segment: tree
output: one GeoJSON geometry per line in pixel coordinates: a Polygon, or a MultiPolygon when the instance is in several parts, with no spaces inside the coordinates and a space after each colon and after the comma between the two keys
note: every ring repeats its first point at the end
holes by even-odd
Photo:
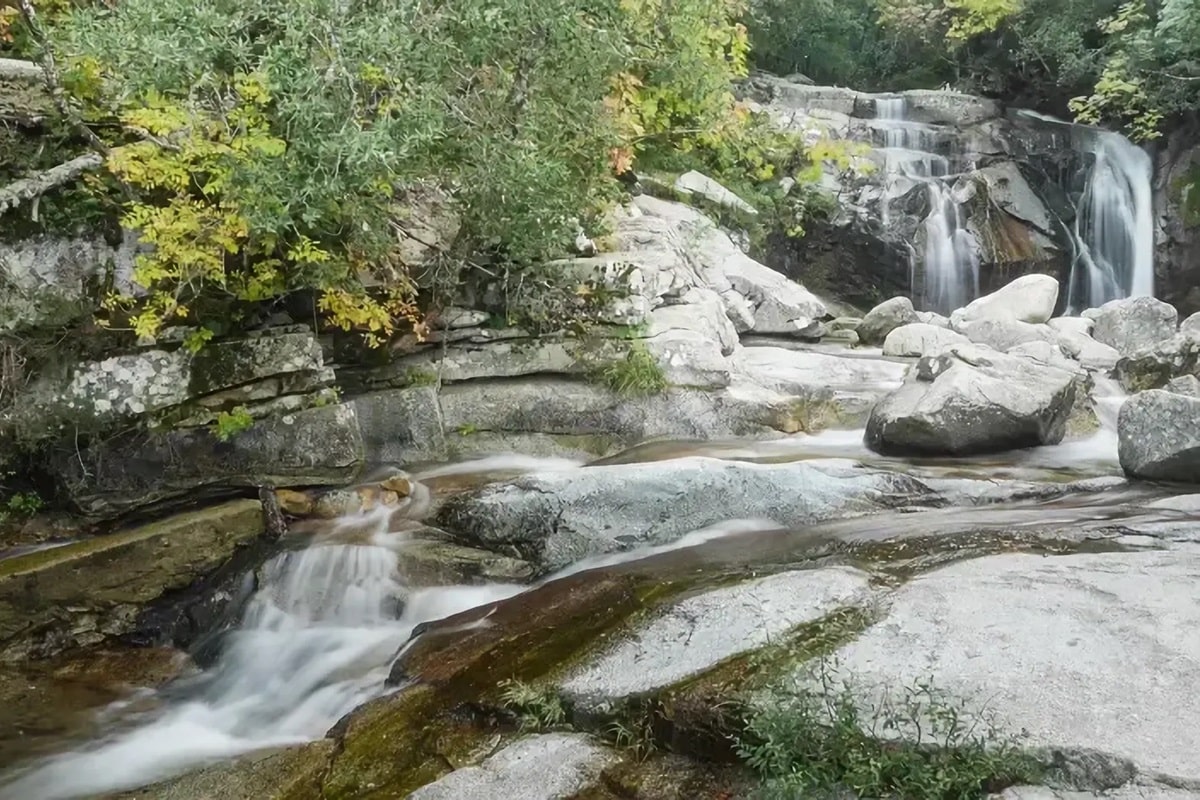
{"type": "MultiPolygon", "coordinates": [[[[201,328],[190,343],[197,347],[245,307],[296,292],[314,292],[328,321],[381,342],[400,323],[422,330],[418,277],[399,255],[394,230],[406,211],[403,199],[414,186],[435,185],[448,194],[461,221],[450,257],[502,282],[525,274],[566,251],[579,223],[594,218],[616,191],[614,176],[656,149],[688,150],[716,164],[768,174],[778,141],[760,137],[761,125],[734,101],[730,81],[745,70],[746,33],[737,20],[743,9],[733,0],[141,0],[77,8],[54,21],[39,57],[57,64],[57,80],[103,157],[107,186],[123,206],[122,222],[154,247],[139,256],[134,277],[146,296],[110,295],[107,305],[114,320],[125,320],[139,335],[154,335],[167,323],[184,322],[201,328]]],[[[553,275],[521,284],[552,285],[553,275]]]]}

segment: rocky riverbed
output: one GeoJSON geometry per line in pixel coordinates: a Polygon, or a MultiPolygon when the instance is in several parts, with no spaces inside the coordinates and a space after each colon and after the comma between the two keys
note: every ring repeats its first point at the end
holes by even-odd
{"type": "MultiPolygon", "coordinates": [[[[687,174],[669,190],[635,195],[614,214],[611,242],[589,244],[560,267],[618,283],[620,298],[586,337],[531,336],[464,305],[441,314],[426,341],[402,338],[371,359],[285,315],[250,335],[214,341],[195,354],[180,346],[182,331],[34,377],[0,422],[0,440],[45,436],[40,476],[64,503],[59,515],[0,528],[0,799],[302,800],[363,798],[727,800],[734,797],[1200,798],[1197,683],[1200,677],[1200,321],[1145,295],[1070,311],[1058,244],[1022,228],[1020,256],[993,247],[984,294],[938,314],[900,293],[872,307],[846,308],[750,258],[737,231],[703,210],[744,203],[702,175],[687,174]],[[626,392],[629,369],[654,377],[652,391],[626,392]],[[242,429],[217,434],[235,410],[242,429]]],[[[879,117],[895,98],[775,85],[766,101],[800,125],[823,120],[852,138],[958,117],[978,156],[1005,154],[1016,123],[980,99],[923,92],[904,98],[916,121],[879,117]]],[[[1000,211],[971,221],[975,235],[1046,223],[1007,160],[978,169],[1000,211]]],[[[865,185],[858,199],[878,203],[881,189],[865,185]]]]}

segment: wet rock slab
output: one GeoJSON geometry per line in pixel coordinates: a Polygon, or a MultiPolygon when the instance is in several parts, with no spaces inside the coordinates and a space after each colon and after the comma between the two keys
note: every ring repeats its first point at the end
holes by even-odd
{"type": "Polygon", "coordinates": [[[226,800],[317,800],[321,798],[320,777],[336,744],[329,739],[293,748],[267,750],[194,772],[175,779],[121,794],[106,796],[103,800],[226,800]]]}
{"type": "Polygon", "coordinates": [[[612,751],[594,743],[586,735],[561,733],[526,737],[506,747],[477,765],[456,770],[408,795],[411,800],[554,800],[571,796],[597,783],[604,768],[618,759],[612,751]]]}
{"type": "Polygon", "coordinates": [[[560,688],[576,707],[586,711],[598,711],[629,696],[664,688],[706,671],[727,659],[764,647],[803,623],[815,621],[841,607],[865,605],[872,596],[866,572],[842,567],[784,573],[706,592],[680,601],[627,637],[620,638],[608,650],[567,676],[560,688]]]}
{"type": "Polygon", "coordinates": [[[685,458],[658,463],[593,467],[576,471],[538,474],[451,499],[439,513],[439,525],[469,544],[514,554],[548,568],[561,567],[585,557],[625,550],[639,545],[670,543],[687,533],[728,519],[749,518],[770,520],[786,527],[913,504],[934,494],[922,482],[906,476],[830,464],[818,466],[808,463],[762,465],[703,458],[685,458]]]}
{"type": "Polygon", "coordinates": [[[183,588],[225,563],[238,549],[259,537],[264,527],[261,505],[255,500],[238,500],[110,534],[24,555],[0,562],[0,661],[21,659],[31,655],[48,655],[69,647],[93,645],[109,637],[131,632],[137,625],[137,612],[169,591],[183,588]]]}
{"type": "Polygon", "coordinates": [[[1195,690],[1200,681],[1200,583],[1200,551],[1193,549],[1041,557],[1021,554],[998,555],[958,563],[915,578],[891,595],[889,615],[837,653],[838,662],[865,686],[899,687],[928,679],[943,692],[994,712],[1000,725],[1015,732],[1027,731],[1029,747],[1088,748],[1132,762],[1144,773],[1171,775],[1188,782],[1200,780],[1200,728],[1200,697],[1195,690]]]}

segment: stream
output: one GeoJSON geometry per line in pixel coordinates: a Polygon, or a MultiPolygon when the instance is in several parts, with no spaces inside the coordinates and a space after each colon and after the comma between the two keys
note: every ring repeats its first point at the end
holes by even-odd
{"type": "MultiPolygon", "coordinates": [[[[397,578],[398,559],[409,536],[390,514],[343,518],[266,562],[237,629],[227,634],[213,666],[99,711],[102,735],[88,742],[63,743],[62,751],[9,772],[0,789],[2,800],[66,800],[137,787],[240,754],[317,739],[355,707],[384,693],[388,669],[418,625],[515,595],[529,587],[501,584],[408,590],[397,578]]],[[[915,514],[893,512],[788,531],[767,520],[733,520],[688,534],[675,543],[583,560],[539,583],[621,563],[652,570],[661,560],[685,558],[717,567],[792,560],[813,539],[844,541],[892,540],[934,532],[1053,523],[1078,527],[1133,514],[1152,521],[1155,511],[1137,512],[1139,502],[1157,493],[1152,487],[1123,487],[1051,500],[941,509],[915,514]]],[[[847,459],[920,476],[1055,481],[1117,474],[1115,418],[1122,397],[1112,386],[1096,387],[1102,428],[1091,437],[1061,445],[983,458],[910,462],[877,456],[864,449],[861,430],[834,431],[770,441],[650,442],[598,462],[611,464],[656,461],[696,455],[764,463],[814,459],[847,459]]],[[[497,474],[585,469],[579,461],[510,455],[432,467],[414,475],[419,488],[410,499],[406,516],[417,520],[428,512],[429,487],[478,483],[497,474]]]]}

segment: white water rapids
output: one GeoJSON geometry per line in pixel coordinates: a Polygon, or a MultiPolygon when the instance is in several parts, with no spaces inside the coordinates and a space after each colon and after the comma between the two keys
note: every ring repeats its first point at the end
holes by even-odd
{"type": "Polygon", "coordinates": [[[514,594],[524,587],[502,585],[436,588],[410,592],[397,581],[397,547],[403,538],[384,533],[385,516],[378,515],[378,532],[365,543],[318,542],[302,550],[285,552],[263,566],[259,588],[250,601],[240,628],[229,634],[219,660],[212,669],[176,688],[179,696],[167,699],[162,708],[132,720],[92,746],[39,762],[0,790],[3,800],[64,800],[148,784],[194,767],[263,748],[302,743],[322,737],[344,714],[385,691],[384,683],[391,662],[417,624],[438,619],[514,594]],[[395,613],[403,600],[403,613],[395,613]]]}

